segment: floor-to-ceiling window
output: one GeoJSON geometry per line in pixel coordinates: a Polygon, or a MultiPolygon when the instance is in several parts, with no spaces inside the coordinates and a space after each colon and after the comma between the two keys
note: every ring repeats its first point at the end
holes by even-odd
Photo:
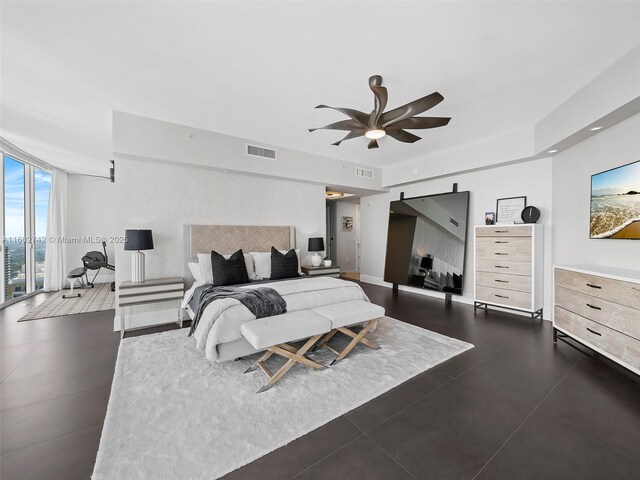
{"type": "Polygon", "coordinates": [[[2,281],[0,301],[8,301],[43,288],[46,230],[47,226],[49,195],[51,183],[51,174],[31,164],[7,155],[2,155],[2,232],[3,236],[2,261],[2,281]]]}
{"type": "Polygon", "coordinates": [[[4,293],[5,301],[26,294],[26,244],[24,240],[26,223],[25,214],[25,187],[26,169],[24,164],[8,156],[4,156],[4,234],[5,238],[4,253],[4,293]]]}

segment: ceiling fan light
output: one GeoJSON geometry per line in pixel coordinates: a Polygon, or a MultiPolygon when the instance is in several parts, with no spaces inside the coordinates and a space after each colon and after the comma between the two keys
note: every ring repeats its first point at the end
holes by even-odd
{"type": "Polygon", "coordinates": [[[365,136],[369,139],[379,139],[385,136],[386,132],[382,129],[372,129],[366,131],[365,136]]]}

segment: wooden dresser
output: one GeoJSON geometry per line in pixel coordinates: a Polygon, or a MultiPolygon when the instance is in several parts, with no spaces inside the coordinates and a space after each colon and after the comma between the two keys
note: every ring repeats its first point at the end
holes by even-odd
{"type": "Polygon", "coordinates": [[[537,316],[542,320],[543,306],[543,224],[527,224],[525,225],[502,225],[476,226],[474,235],[475,249],[474,312],[479,308],[487,310],[490,305],[530,313],[532,322],[537,316]]]}
{"type": "Polygon", "coordinates": [[[554,270],[554,342],[568,336],[622,365],[635,373],[640,375],[640,271],[627,270],[595,266],[572,267],[556,266],[554,270]]]}

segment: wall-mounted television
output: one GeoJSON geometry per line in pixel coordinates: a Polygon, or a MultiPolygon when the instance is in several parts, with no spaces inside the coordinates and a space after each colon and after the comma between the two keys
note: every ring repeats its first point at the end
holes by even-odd
{"type": "Polygon", "coordinates": [[[461,295],[463,291],[464,269],[466,248],[469,196],[469,192],[465,191],[409,198],[390,202],[390,208],[384,280],[391,283],[461,295]]]}
{"type": "Polygon", "coordinates": [[[590,239],[640,239],[640,160],[592,175],[591,182],[590,231],[590,239]]]}

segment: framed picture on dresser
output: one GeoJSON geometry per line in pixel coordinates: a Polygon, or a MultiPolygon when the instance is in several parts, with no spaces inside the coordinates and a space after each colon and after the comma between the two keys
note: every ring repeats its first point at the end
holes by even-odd
{"type": "Polygon", "coordinates": [[[497,200],[495,223],[498,224],[505,224],[521,223],[521,212],[526,206],[526,196],[514,197],[502,198],[497,200]]]}

